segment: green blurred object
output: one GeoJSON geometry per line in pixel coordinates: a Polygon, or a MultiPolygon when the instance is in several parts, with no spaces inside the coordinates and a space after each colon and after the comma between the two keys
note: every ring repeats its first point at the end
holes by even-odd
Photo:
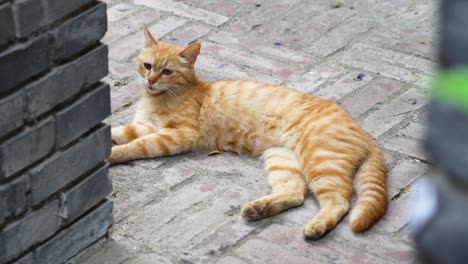
{"type": "Polygon", "coordinates": [[[463,67],[458,67],[449,69],[439,73],[435,78],[432,91],[434,98],[453,105],[465,112],[468,112],[468,65],[463,67]]]}

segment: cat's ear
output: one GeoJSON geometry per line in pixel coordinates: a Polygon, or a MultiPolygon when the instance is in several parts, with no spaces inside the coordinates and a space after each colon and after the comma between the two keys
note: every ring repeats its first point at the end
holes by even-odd
{"type": "Polygon", "coordinates": [[[200,52],[201,46],[199,43],[194,43],[187,47],[177,55],[181,56],[187,63],[194,64],[200,52]]]}
{"type": "Polygon", "coordinates": [[[158,43],[158,42],[152,35],[149,31],[146,25],[144,25],[145,44],[145,48],[152,47],[150,46],[157,45],[158,43]]]}

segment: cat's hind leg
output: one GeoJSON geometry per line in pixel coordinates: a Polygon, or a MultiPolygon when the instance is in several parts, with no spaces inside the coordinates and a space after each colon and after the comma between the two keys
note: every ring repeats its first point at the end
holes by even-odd
{"type": "Polygon", "coordinates": [[[334,228],[344,215],[348,212],[352,193],[352,178],[357,162],[361,155],[358,148],[349,146],[349,149],[342,148],[338,148],[339,144],[327,143],[322,142],[314,147],[310,152],[302,154],[304,166],[303,166],[309,190],[314,194],[320,205],[320,210],[309,223],[304,226],[303,233],[305,238],[315,240],[320,238],[330,230],[334,228]]]}
{"type": "Polygon", "coordinates": [[[265,173],[272,188],[272,194],[250,202],[244,205],[241,211],[242,217],[249,221],[257,220],[275,215],[290,208],[296,207],[302,205],[304,201],[306,193],[306,186],[305,181],[302,175],[302,171],[296,156],[294,152],[286,148],[269,148],[263,155],[263,159],[265,163],[265,173]]]}
{"type": "Polygon", "coordinates": [[[305,238],[308,239],[315,240],[320,238],[328,231],[334,228],[337,224],[348,211],[349,209],[350,199],[352,192],[352,183],[350,178],[346,177],[339,177],[339,175],[330,175],[328,176],[321,177],[309,183],[309,187],[319,202],[320,208],[319,212],[315,215],[311,221],[304,226],[303,233],[305,238]]]}

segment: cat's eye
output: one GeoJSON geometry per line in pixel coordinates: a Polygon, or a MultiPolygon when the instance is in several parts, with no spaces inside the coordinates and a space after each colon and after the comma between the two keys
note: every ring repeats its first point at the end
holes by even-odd
{"type": "Polygon", "coordinates": [[[152,67],[151,64],[148,63],[144,63],[144,68],[147,70],[151,70],[152,67]]]}
{"type": "Polygon", "coordinates": [[[162,72],[163,75],[170,75],[174,72],[172,70],[168,69],[164,69],[162,72]]]}

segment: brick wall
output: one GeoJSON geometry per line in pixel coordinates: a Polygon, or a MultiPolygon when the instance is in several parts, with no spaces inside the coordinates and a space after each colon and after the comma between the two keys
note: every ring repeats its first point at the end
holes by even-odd
{"type": "Polygon", "coordinates": [[[107,28],[106,5],[98,1],[88,0],[0,0],[0,263],[63,263],[105,234],[112,221],[112,204],[106,197],[113,187],[108,172],[108,165],[105,161],[111,147],[109,126],[100,122],[110,114],[110,99],[109,86],[99,80],[108,74],[108,47],[99,43],[107,28]]]}

